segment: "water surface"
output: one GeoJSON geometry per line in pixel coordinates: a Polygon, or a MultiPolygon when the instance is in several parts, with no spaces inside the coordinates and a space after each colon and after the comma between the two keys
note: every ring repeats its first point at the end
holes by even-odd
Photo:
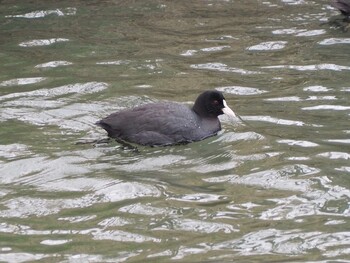
{"type": "Polygon", "coordinates": [[[350,93],[349,33],[324,22],[339,14],[325,1],[272,1],[46,1],[39,3],[16,1],[2,1],[0,8],[0,139],[0,262],[141,262],[343,262],[350,262],[350,180],[350,141],[349,137],[350,93]],[[216,89],[224,92],[227,102],[244,120],[247,125],[222,117],[223,131],[216,137],[183,146],[150,148],[141,146],[138,153],[125,149],[115,142],[104,144],[76,144],[105,138],[105,132],[93,123],[114,111],[154,101],[171,100],[191,105],[199,93],[208,89],[216,89]]]}

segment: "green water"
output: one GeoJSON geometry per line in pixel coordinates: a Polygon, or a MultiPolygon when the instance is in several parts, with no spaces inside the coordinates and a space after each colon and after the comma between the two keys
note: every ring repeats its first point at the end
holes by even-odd
{"type": "Polygon", "coordinates": [[[350,34],[325,22],[339,14],[325,1],[263,1],[0,1],[0,262],[308,262],[350,262],[350,180],[350,141],[349,137],[350,95],[350,34]],[[223,131],[216,137],[183,146],[153,148],[139,147],[139,153],[124,149],[116,142],[93,145],[85,142],[106,138],[106,133],[93,123],[115,111],[154,101],[171,100],[191,105],[199,93],[208,89],[217,89],[224,92],[228,105],[243,118],[247,125],[222,117],[223,131]]]}

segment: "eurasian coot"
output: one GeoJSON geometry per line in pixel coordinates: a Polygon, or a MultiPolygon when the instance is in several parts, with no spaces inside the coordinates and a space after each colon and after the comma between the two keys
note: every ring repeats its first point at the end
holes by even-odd
{"type": "Polygon", "coordinates": [[[115,138],[118,141],[123,141],[151,146],[162,146],[178,144],[183,144],[202,140],[208,137],[216,135],[221,129],[220,122],[218,116],[222,114],[226,114],[233,117],[237,117],[234,113],[227,105],[222,93],[213,89],[212,91],[206,91],[199,95],[192,108],[186,106],[179,103],[171,102],[166,102],[152,103],[121,111],[114,113],[99,121],[96,124],[106,130],[109,137],[115,138]]]}

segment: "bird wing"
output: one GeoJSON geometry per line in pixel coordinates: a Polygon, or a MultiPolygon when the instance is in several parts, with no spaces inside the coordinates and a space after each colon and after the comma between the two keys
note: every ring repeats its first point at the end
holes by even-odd
{"type": "Polygon", "coordinates": [[[114,113],[98,122],[97,124],[105,129],[111,137],[116,137],[132,141],[143,144],[151,144],[151,142],[157,142],[157,144],[171,144],[188,140],[189,136],[198,126],[196,120],[196,116],[191,109],[184,105],[176,103],[154,103],[144,105],[134,108],[114,113]],[[140,142],[145,140],[146,137],[148,142],[140,142]]]}

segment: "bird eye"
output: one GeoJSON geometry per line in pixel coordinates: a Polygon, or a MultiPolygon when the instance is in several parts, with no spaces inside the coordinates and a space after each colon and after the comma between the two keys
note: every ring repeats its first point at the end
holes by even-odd
{"type": "Polygon", "coordinates": [[[218,105],[219,103],[219,101],[217,100],[215,100],[211,103],[214,105],[218,105]]]}

